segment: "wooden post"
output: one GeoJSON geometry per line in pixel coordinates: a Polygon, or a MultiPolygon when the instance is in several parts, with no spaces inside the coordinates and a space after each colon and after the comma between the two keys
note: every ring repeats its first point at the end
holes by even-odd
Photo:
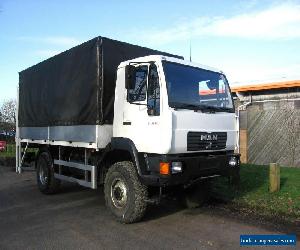
{"type": "Polygon", "coordinates": [[[269,176],[269,192],[276,192],[280,190],[280,166],[276,163],[270,163],[269,176]]]}

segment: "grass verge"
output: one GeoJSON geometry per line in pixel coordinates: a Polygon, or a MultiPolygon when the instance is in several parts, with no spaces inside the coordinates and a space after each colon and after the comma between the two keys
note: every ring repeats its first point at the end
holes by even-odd
{"type": "Polygon", "coordinates": [[[269,166],[263,166],[244,164],[241,168],[240,174],[241,180],[239,188],[236,188],[228,184],[228,180],[224,178],[215,179],[213,183],[213,197],[226,201],[228,206],[233,209],[243,211],[250,214],[254,213],[274,220],[279,219],[291,223],[300,223],[300,169],[298,168],[281,167],[281,187],[279,192],[273,193],[269,193],[268,189],[269,183],[269,166]]]}
{"type": "Polygon", "coordinates": [[[16,145],[14,144],[7,144],[6,148],[5,150],[0,152],[0,158],[3,157],[15,157],[16,147],[16,145]]]}

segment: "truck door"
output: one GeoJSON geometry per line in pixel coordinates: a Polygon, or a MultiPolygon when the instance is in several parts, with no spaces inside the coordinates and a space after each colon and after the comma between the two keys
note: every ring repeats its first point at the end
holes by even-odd
{"type": "Polygon", "coordinates": [[[157,67],[155,64],[141,64],[136,67],[135,89],[127,89],[127,100],[125,103],[123,114],[123,128],[127,135],[135,144],[139,152],[158,153],[160,152],[161,134],[160,126],[161,118],[161,104],[160,91],[161,87],[157,67]]]}

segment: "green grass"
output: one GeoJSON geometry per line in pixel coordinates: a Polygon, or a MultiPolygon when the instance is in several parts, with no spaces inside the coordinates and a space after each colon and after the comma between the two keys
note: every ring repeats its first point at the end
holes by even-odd
{"type": "MultiPolygon", "coordinates": [[[[16,153],[16,145],[14,144],[7,144],[6,149],[5,151],[1,151],[0,154],[0,158],[9,157],[15,157],[16,153]]],[[[26,152],[30,152],[37,153],[38,149],[36,148],[28,148],[26,152]]],[[[23,149],[24,151],[24,148],[23,149]]]]}
{"type": "Polygon", "coordinates": [[[15,144],[7,144],[6,149],[5,151],[1,151],[0,153],[0,157],[15,157],[16,148],[15,144]]]}
{"type": "Polygon", "coordinates": [[[269,166],[261,166],[245,164],[241,166],[240,174],[241,178],[240,187],[237,189],[230,185],[228,185],[228,181],[224,178],[216,179],[213,184],[213,194],[217,197],[229,201],[228,205],[233,205],[232,207],[244,209],[249,212],[253,212],[270,217],[275,218],[277,217],[290,222],[293,222],[300,219],[300,169],[298,168],[281,167],[281,187],[279,192],[273,193],[269,193],[268,189],[269,183],[269,166]]]}

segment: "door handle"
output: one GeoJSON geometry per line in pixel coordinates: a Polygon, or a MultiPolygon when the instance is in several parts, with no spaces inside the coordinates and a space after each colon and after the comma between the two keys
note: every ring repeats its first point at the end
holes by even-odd
{"type": "Polygon", "coordinates": [[[123,121],[123,125],[131,125],[131,121],[125,121],[124,123],[123,121]]]}

